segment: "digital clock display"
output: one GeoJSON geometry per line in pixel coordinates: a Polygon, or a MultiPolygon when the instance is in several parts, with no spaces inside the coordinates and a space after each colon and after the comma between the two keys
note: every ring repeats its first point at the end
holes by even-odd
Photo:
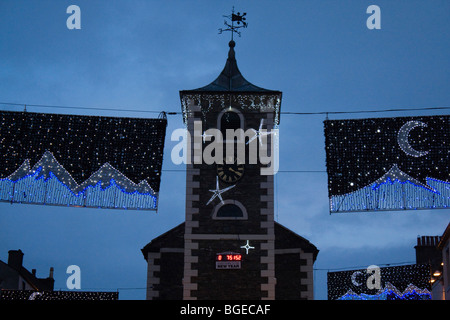
{"type": "Polygon", "coordinates": [[[224,252],[222,253],[217,253],[216,256],[216,269],[241,269],[241,266],[242,256],[240,253],[228,252],[224,252]]]}
{"type": "Polygon", "coordinates": [[[216,257],[216,261],[241,261],[242,259],[242,255],[240,254],[217,254],[216,257]]]}

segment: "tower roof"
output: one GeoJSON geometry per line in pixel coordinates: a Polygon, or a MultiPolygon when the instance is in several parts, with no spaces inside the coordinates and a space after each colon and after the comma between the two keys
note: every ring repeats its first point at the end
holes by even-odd
{"type": "Polygon", "coordinates": [[[218,77],[214,81],[207,85],[203,87],[196,89],[186,91],[191,92],[195,92],[199,93],[204,92],[238,92],[261,93],[279,93],[279,91],[270,90],[259,87],[251,83],[245,79],[238,68],[234,49],[235,43],[232,39],[229,43],[229,48],[228,57],[224,68],[218,77]]]}
{"type": "Polygon", "coordinates": [[[224,95],[248,96],[251,100],[262,96],[264,101],[252,105],[251,109],[259,111],[264,110],[264,112],[274,112],[274,124],[278,127],[279,121],[282,92],[277,90],[270,90],[259,87],[246,80],[241,73],[237,65],[234,48],[236,43],[232,40],[229,43],[229,48],[228,57],[225,66],[220,74],[214,81],[207,85],[196,89],[186,90],[181,90],[180,94],[183,116],[183,121],[186,125],[191,109],[189,101],[192,99],[198,99],[203,96],[210,101],[215,98],[222,99],[224,95]]]}

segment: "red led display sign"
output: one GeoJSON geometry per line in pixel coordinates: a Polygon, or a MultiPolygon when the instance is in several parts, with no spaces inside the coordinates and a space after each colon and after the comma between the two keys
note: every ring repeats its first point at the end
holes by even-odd
{"type": "Polygon", "coordinates": [[[240,254],[236,254],[230,253],[228,254],[217,254],[216,257],[216,261],[241,261],[242,259],[242,255],[240,254]]]}
{"type": "Polygon", "coordinates": [[[217,253],[216,256],[216,269],[240,269],[241,267],[242,255],[239,253],[227,252],[223,252],[225,253],[217,253]]]}

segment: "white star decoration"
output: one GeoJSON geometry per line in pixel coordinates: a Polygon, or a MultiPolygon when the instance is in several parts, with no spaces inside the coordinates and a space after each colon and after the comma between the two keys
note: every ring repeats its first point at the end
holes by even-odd
{"type": "Polygon", "coordinates": [[[262,145],[262,141],[261,136],[267,136],[273,134],[273,132],[272,131],[268,132],[266,131],[262,131],[262,127],[264,122],[264,119],[261,119],[259,128],[258,130],[252,129],[251,130],[255,131],[255,135],[250,138],[248,142],[245,144],[249,144],[252,141],[258,138],[259,140],[260,145],[262,145]]]}
{"type": "Polygon", "coordinates": [[[213,194],[209,201],[208,201],[206,205],[207,205],[213,201],[217,196],[223,204],[223,200],[221,194],[235,187],[235,185],[230,186],[220,190],[219,185],[218,177],[216,175],[216,189],[208,191],[213,192],[213,194]]]}
{"type": "Polygon", "coordinates": [[[215,135],[212,135],[206,134],[206,130],[201,136],[203,140],[203,142],[206,142],[206,138],[212,137],[215,135]]]}
{"type": "Polygon", "coordinates": [[[249,240],[247,240],[246,243],[246,245],[239,247],[244,249],[246,250],[246,254],[248,254],[248,250],[251,249],[255,249],[255,247],[249,245],[249,240]]]}

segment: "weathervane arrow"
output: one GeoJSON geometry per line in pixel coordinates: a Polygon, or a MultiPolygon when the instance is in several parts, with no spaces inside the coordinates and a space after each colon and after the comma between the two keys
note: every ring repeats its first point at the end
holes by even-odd
{"type": "Polygon", "coordinates": [[[249,25],[248,24],[245,17],[246,15],[245,11],[241,16],[240,12],[235,13],[234,10],[234,6],[232,9],[232,14],[227,16],[225,14],[224,17],[230,20],[231,20],[231,24],[226,20],[225,19],[224,24],[227,28],[220,28],[219,30],[219,34],[222,34],[222,32],[229,31],[231,32],[231,40],[233,40],[233,33],[237,33],[240,37],[241,35],[240,31],[237,30],[241,28],[245,28],[249,25]],[[234,23],[235,21],[237,24],[236,26],[234,23]]]}

